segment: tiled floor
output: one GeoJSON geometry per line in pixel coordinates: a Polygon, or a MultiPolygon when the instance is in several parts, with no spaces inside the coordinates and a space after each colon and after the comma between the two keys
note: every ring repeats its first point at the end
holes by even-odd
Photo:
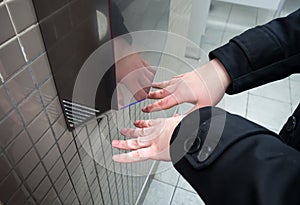
{"type": "Polygon", "coordinates": [[[179,173],[175,170],[170,162],[160,162],[157,171],[151,184],[148,192],[146,196],[143,204],[146,205],[170,204],[173,205],[193,205],[197,204],[201,205],[204,204],[198,195],[195,191],[186,181],[186,180],[181,177],[179,173]]]}
{"type": "MultiPolygon", "coordinates": [[[[219,106],[230,112],[238,114],[262,125],[278,133],[281,127],[286,120],[299,103],[300,99],[300,73],[276,82],[235,95],[231,96],[226,95],[219,106]]],[[[256,25],[263,24],[272,19],[273,13],[267,10],[254,8],[215,1],[212,1],[205,35],[202,39],[201,48],[208,52],[217,47],[225,43],[234,36],[239,34],[247,29],[256,25]]],[[[155,176],[144,201],[144,205],[170,204],[171,205],[183,204],[185,205],[204,204],[200,198],[193,189],[179,174],[173,167],[171,163],[160,162],[158,172],[155,176]]],[[[300,1],[296,0],[287,0],[282,11],[281,15],[284,16],[300,7],[300,1]]]]}

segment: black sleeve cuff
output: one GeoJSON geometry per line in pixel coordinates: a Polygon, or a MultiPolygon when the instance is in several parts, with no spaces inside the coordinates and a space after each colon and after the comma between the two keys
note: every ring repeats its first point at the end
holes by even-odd
{"type": "Polygon", "coordinates": [[[184,118],[180,124],[176,128],[172,136],[170,147],[170,153],[173,164],[179,161],[184,157],[194,169],[199,170],[204,168],[210,165],[232,145],[243,139],[255,135],[264,134],[280,138],[278,135],[262,127],[239,116],[228,113],[222,109],[211,107],[206,107],[195,111],[184,118]],[[210,138],[215,138],[207,144],[205,141],[210,138]],[[200,142],[200,145],[195,144],[200,142]],[[194,144],[190,142],[194,142],[194,144]]]}
{"type": "Polygon", "coordinates": [[[282,46],[273,33],[265,26],[258,26],[258,27],[248,30],[242,34],[230,40],[230,42],[221,47],[216,49],[209,54],[210,59],[216,58],[221,61],[228,73],[231,79],[232,83],[226,92],[226,93],[231,94],[235,94],[254,87],[266,83],[260,79],[261,75],[266,77],[266,72],[265,67],[281,60],[285,58],[282,46]]]}

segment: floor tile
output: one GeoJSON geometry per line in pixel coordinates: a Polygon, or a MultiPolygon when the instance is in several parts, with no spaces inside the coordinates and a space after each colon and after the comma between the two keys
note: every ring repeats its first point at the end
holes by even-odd
{"type": "Polygon", "coordinates": [[[300,82],[300,74],[294,74],[290,76],[291,81],[295,81],[300,82]]]}
{"type": "Polygon", "coordinates": [[[202,38],[201,40],[204,44],[205,43],[216,45],[219,45],[221,42],[224,31],[224,30],[219,28],[219,26],[210,26],[206,28],[205,34],[202,38]]]}
{"type": "MultiPolygon", "coordinates": [[[[296,108],[300,99],[300,74],[290,76],[290,81],[287,79],[273,83],[251,90],[249,95],[248,92],[234,95],[226,95],[223,100],[217,105],[232,113],[247,117],[247,118],[272,130],[278,132],[291,113],[291,107],[296,108]]],[[[244,31],[258,24],[263,24],[273,19],[273,12],[265,9],[260,9],[216,1],[212,1],[209,13],[206,32],[202,39],[200,47],[208,53],[221,45],[226,43],[232,38],[240,34],[244,31]]],[[[159,165],[166,170],[156,175],[146,200],[144,204],[169,204],[169,200],[156,200],[163,195],[171,196],[169,192],[164,193],[165,187],[173,187],[160,181],[175,185],[174,180],[171,180],[174,173],[168,165],[169,164],[159,165]]],[[[171,205],[183,204],[185,205],[204,204],[191,186],[179,175],[177,186],[173,196],[171,205]]],[[[293,2],[285,6],[285,8],[295,10],[295,4],[299,5],[300,1],[296,0],[288,0],[293,2]]],[[[184,105],[181,110],[188,109],[184,105]]]]}
{"type": "Polygon", "coordinates": [[[300,102],[300,80],[299,82],[297,81],[291,81],[291,92],[292,106],[293,110],[295,110],[297,106],[300,102]]]}
{"type": "Polygon", "coordinates": [[[288,0],[287,2],[286,0],[282,11],[282,16],[285,16],[290,13],[297,10],[300,6],[300,1],[296,0],[288,0]]]}
{"type": "Polygon", "coordinates": [[[239,94],[233,95],[226,95],[218,105],[218,107],[220,107],[233,114],[236,114],[245,117],[246,113],[247,104],[248,98],[248,92],[244,92],[239,94]]]}
{"type": "Polygon", "coordinates": [[[211,51],[217,48],[218,46],[219,48],[219,45],[204,43],[202,42],[200,46],[201,49],[203,49],[203,51],[207,53],[207,54],[211,51]]]}
{"type": "Polygon", "coordinates": [[[176,188],[171,204],[172,205],[196,205],[194,204],[200,205],[204,205],[204,203],[199,196],[199,195],[196,194],[179,188],[176,188]]]}
{"type": "Polygon", "coordinates": [[[220,30],[222,29],[224,30],[226,26],[227,21],[227,17],[223,17],[215,16],[209,14],[207,22],[207,25],[205,26],[209,27],[213,26],[219,28],[220,30]]]}
{"type": "Polygon", "coordinates": [[[232,7],[232,4],[228,3],[220,2],[216,1],[212,1],[211,4],[211,5],[209,13],[209,19],[212,16],[219,17],[225,19],[227,19],[229,17],[230,11],[232,7]]]}
{"type": "Polygon", "coordinates": [[[290,103],[287,103],[281,102],[267,98],[262,97],[249,94],[249,98],[247,116],[248,119],[253,121],[267,128],[277,130],[281,129],[281,128],[284,124],[290,115],[291,113],[291,107],[290,103]]]}
{"type": "Polygon", "coordinates": [[[196,192],[192,186],[181,176],[180,176],[177,186],[178,187],[188,191],[192,192],[196,194],[196,192]]]}
{"type": "Polygon", "coordinates": [[[164,182],[171,185],[176,186],[177,182],[178,182],[179,174],[173,166],[172,163],[168,162],[160,162],[156,171],[154,178],[155,179],[159,181],[164,182]]]}
{"type": "Polygon", "coordinates": [[[249,91],[250,93],[251,94],[252,94],[269,98],[285,102],[290,103],[289,81],[289,79],[288,78],[281,80],[264,85],[253,89],[249,91]]]}
{"type": "Polygon", "coordinates": [[[257,12],[257,8],[250,7],[238,5],[233,5],[231,12],[229,17],[228,24],[237,27],[249,29],[247,28],[251,27],[255,26],[256,22],[257,12]]]}
{"type": "Polygon", "coordinates": [[[161,205],[166,205],[170,204],[171,200],[175,187],[158,181],[157,180],[153,180],[150,185],[149,190],[148,188],[147,194],[143,203],[143,205],[158,205],[163,204],[161,205]]]}
{"type": "Polygon", "coordinates": [[[232,29],[226,29],[222,38],[222,44],[228,43],[229,41],[230,40],[234,37],[242,33],[242,30],[240,31],[232,29]]]}
{"type": "Polygon", "coordinates": [[[257,22],[255,22],[259,25],[265,24],[266,23],[273,19],[274,12],[270,10],[264,9],[258,9],[258,11],[257,22]]]}

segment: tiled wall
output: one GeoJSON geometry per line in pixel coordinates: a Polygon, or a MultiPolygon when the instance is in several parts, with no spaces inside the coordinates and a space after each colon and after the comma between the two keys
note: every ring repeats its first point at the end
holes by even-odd
{"type": "Polygon", "coordinates": [[[108,142],[115,137],[120,137],[118,133],[117,124],[128,126],[135,118],[146,118],[139,111],[142,105],[136,105],[120,112],[109,114],[98,123],[91,123],[71,133],[67,130],[58,99],[45,50],[33,6],[32,0],[0,0],[0,70],[1,76],[0,87],[0,204],[14,205],[31,204],[135,204],[147,176],[136,177],[112,171],[117,169],[121,172],[140,171],[144,173],[150,170],[153,162],[149,161],[141,164],[121,166],[112,162],[111,157],[112,152],[117,152],[109,146],[103,146],[104,141],[108,142]],[[113,120],[113,115],[117,115],[118,124],[113,120]],[[103,164],[111,170],[103,168],[103,164]]]}

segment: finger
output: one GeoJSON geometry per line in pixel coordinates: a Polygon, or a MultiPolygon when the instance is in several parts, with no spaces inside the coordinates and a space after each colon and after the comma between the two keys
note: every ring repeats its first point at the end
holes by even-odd
{"type": "Polygon", "coordinates": [[[163,110],[168,109],[174,106],[179,104],[180,102],[177,101],[174,95],[170,95],[152,104],[148,105],[143,108],[142,107],[142,111],[148,113],[150,112],[163,110]]]}
{"type": "Polygon", "coordinates": [[[113,147],[125,150],[135,150],[149,146],[150,146],[150,143],[139,143],[137,139],[130,139],[126,140],[114,140],[112,141],[112,145],[113,147]]]}
{"type": "Polygon", "coordinates": [[[126,163],[138,162],[148,160],[146,159],[150,159],[153,154],[152,155],[152,151],[151,147],[146,147],[148,148],[143,148],[127,153],[126,153],[115,155],[112,158],[115,162],[126,163]]]}
{"type": "Polygon", "coordinates": [[[128,137],[134,138],[141,137],[145,137],[150,134],[151,134],[151,130],[150,127],[148,128],[125,128],[121,129],[121,134],[128,137]]]}
{"type": "Polygon", "coordinates": [[[158,82],[154,83],[156,82],[152,83],[152,87],[154,88],[161,89],[166,87],[170,85],[170,81],[165,81],[161,82],[158,82]]]}
{"type": "Polygon", "coordinates": [[[154,91],[149,93],[148,96],[149,99],[160,99],[165,97],[171,94],[170,92],[165,89],[159,89],[161,90],[154,91]]]}
{"type": "Polygon", "coordinates": [[[178,75],[173,77],[174,78],[180,78],[184,76],[186,74],[182,74],[178,75]]]}
{"type": "Polygon", "coordinates": [[[178,117],[182,115],[177,113],[173,115],[175,116],[173,117],[178,117]]]}
{"type": "Polygon", "coordinates": [[[134,122],[134,125],[139,128],[144,128],[153,126],[153,122],[150,120],[138,120],[134,122]]]}

